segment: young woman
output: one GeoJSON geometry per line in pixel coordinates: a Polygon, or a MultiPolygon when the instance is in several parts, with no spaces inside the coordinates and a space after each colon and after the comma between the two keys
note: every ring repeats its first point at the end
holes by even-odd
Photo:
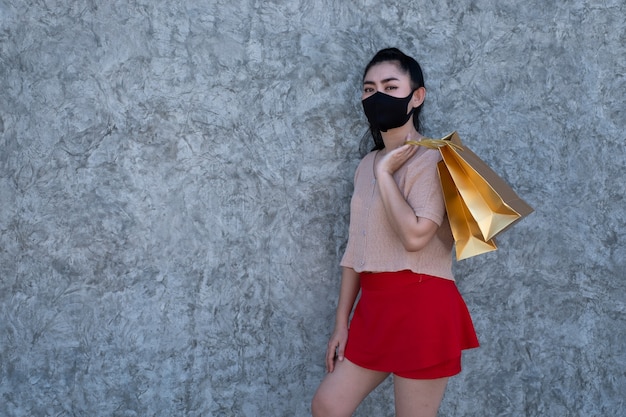
{"type": "Polygon", "coordinates": [[[461,350],[479,346],[468,310],[456,287],[452,273],[453,238],[447,218],[437,171],[439,151],[405,144],[407,140],[420,140],[419,115],[426,93],[421,68],[415,60],[395,48],[380,50],[364,69],[362,103],[375,144],[374,150],[363,158],[355,174],[348,242],[342,261],[342,278],[334,330],[327,345],[326,364],[327,372],[312,401],[313,417],[330,417],[351,416],[363,399],[389,375],[393,373],[396,417],[436,416],[449,378],[461,371],[461,350]],[[350,316],[359,292],[360,297],[350,321],[350,316]]]}

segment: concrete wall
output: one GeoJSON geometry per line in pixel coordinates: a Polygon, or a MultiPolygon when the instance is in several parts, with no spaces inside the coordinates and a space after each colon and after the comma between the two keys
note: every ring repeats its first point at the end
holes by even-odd
{"type": "MultiPolygon", "coordinates": [[[[618,416],[626,409],[626,320],[625,98],[626,6],[623,0],[507,1],[486,0],[430,1],[81,0],[0,0],[0,416],[307,416],[310,399],[322,376],[325,344],[331,329],[339,280],[338,262],[345,245],[352,177],[366,125],[359,103],[361,69],[377,49],[396,45],[417,58],[425,68],[428,96],[423,117],[425,135],[440,136],[454,130],[537,210],[502,237],[499,251],[455,264],[458,283],[473,315],[482,347],[465,355],[464,372],[450,382],[440,416],[618,416]]],[[[386,382],[360,407],[357,416],[393,416],[391,383],[386,382]]]]}

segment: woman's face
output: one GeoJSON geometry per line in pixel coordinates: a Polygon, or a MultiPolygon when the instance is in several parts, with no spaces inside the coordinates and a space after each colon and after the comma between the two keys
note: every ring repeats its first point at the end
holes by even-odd
{"type": "Polygon", "coordinates": [[[401,98],[407,97],[412,91],[409,74],[402,71],[400,67],[395,63],[391,61],[377,63],[369,69],[365,75],[363,83],[362,100],[367,98],[377,92],[380,92],[394,97],[401,98]]]}

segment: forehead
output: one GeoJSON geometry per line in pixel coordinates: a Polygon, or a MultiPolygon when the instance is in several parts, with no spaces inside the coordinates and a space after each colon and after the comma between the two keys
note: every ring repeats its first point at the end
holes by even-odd
{"type": "Polygon", "coordinates": [[[392,61],[384,61],[386,62],[381,62],[374,65],[367,71],[364,78],[364,82],[372,82],[395,78],[399,80],[409,79],[409,75],[400,67],[399,63],[392,61]]]}

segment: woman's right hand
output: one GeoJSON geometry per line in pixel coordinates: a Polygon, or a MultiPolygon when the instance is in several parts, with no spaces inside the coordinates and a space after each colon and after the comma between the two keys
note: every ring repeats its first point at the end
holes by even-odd
{"type": "Polygon", "coordinates": [[[347,327],[345,328],[335,328],[335,329],[328,343],[326,355],[326,369],[329,373],[334,371],[335,365],[336,360],[340,361],[344,361],[344,353],[348,337],[348,331],[347,327]]]}

